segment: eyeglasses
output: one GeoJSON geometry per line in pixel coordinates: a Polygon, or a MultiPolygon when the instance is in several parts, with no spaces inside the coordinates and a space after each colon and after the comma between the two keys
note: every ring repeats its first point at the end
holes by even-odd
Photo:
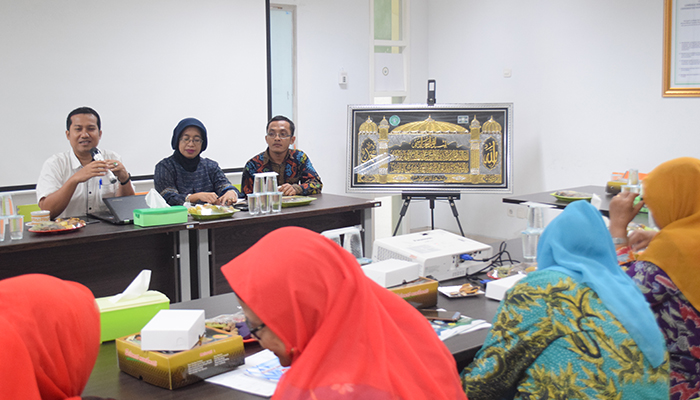
{"type": "Polygon", "coordinates": [[[273,139],[276,137],[278,137],[281,139],[287,139],[291,137],[292,135],[288,133],[280,133],[268,132],[266,135],[268,138],[273,139]]]}
{"type": "Polygon", "coordinates": [[[248,326],[250,335],[257,339],[257,340],[261,340],[258,334],[256,333],[258,332],[262,329],[266,327],[266,325],[265,323],[261,323],[260,325],[255,328],[251,329],[250,328],[248,324],[248,322],[246,319],[246,323],[248,326]]]}
{"type": "Polygon", "coordinates": [[[202,139],[198,137],[191,138],[187,137],[183,137],[179,140],[183,143],[193,142],[195,145],[199,145],[203,143],[203,139],[202,139]]]}

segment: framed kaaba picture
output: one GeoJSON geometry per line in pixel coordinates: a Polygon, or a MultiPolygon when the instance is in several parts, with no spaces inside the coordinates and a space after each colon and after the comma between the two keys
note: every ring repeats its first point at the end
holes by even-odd
{"type": "Polygon", "coordinates": [[[348,105],[348,132],[346,188],[348,192],[397,192],[444,193],[457,192],[512,193],[512,125],[513,103],[494,104],[437,104],[433,106],[419,105],[348,105]]]}

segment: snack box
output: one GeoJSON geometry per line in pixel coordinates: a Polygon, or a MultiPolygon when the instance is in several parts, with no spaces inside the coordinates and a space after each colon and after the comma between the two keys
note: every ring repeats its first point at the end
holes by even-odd
{"type": "Polygon", "coordinates": [[[438,281],[424,277],[420,277],[416,280],[388,288],[388,289],[403,298],[416,308],[427,308],[437,306],[438,288],[438,281]]]}
{"type": "Polygon", "coordinates": [[[140,333],[116,339],[117,358],[119,369],[125,373],[151,384],[171,390],[201,381],[205,379],[234,369],[245,362],[245,354],[242,336],[207,327],[204,335],[198,344],[190,350],[175,352],[147,351],[141,350],[140,333]]]}
{"type": "Polygon", "coordinates": [[[110,300],[113,296],[97,298],[96,301],[100,311],[101,329],[101,342],[109,341],[121,337],[139,332],[161,309],[169,309],[170,301],[168,297],[161,292],[149,290],[137,298],[113,303],[110,300]]]}
{"type": "Polygon", "coordinates": [[[149,226],[166,225],[170,224],[185,223],[188,221],[188,212],[186,207],[182,206],[174,206],[170,207],[137,209],[133,211],[134,219],[134,224],[142,227],[149,226]]]}
{"type": "Polygon", "coordinates": [[[181,351],[191,349],[198,341],[205,330],[205,314],[204,310],[190,310],[179,309],[175,310],[161,310],[145,325],[141,331],[141,349],[146,350],[169,351],[181,351]]]}

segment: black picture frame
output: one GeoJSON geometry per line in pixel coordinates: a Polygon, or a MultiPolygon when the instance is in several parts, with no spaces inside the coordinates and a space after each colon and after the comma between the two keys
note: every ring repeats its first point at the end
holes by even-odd
{"type": "Polygon", "coordinates": [[[485,104],[389,105],[348,105],[346,192],[435,193],[467,192],[488,193],[512,193],[512,131],[513,103],[508,103],[485,104]]]}

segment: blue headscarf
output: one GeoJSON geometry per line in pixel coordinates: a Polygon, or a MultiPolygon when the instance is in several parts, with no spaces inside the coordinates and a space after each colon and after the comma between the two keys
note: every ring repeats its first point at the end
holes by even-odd
{"type": "Polygon", "coordinates": [[[564,273],[579,283],[585,284],[595,292],[608,310],[620,321],[650,363],[655,368],[664,361],[666,348],[664,339],[648,303],[635,283],[618,265],[615,249],[609,232],[598,210],[586,201],[576,201],[567,206],[565,210],[547,226],[539,241],[537,254],[538,270],[550,270],[564,273]]]}

